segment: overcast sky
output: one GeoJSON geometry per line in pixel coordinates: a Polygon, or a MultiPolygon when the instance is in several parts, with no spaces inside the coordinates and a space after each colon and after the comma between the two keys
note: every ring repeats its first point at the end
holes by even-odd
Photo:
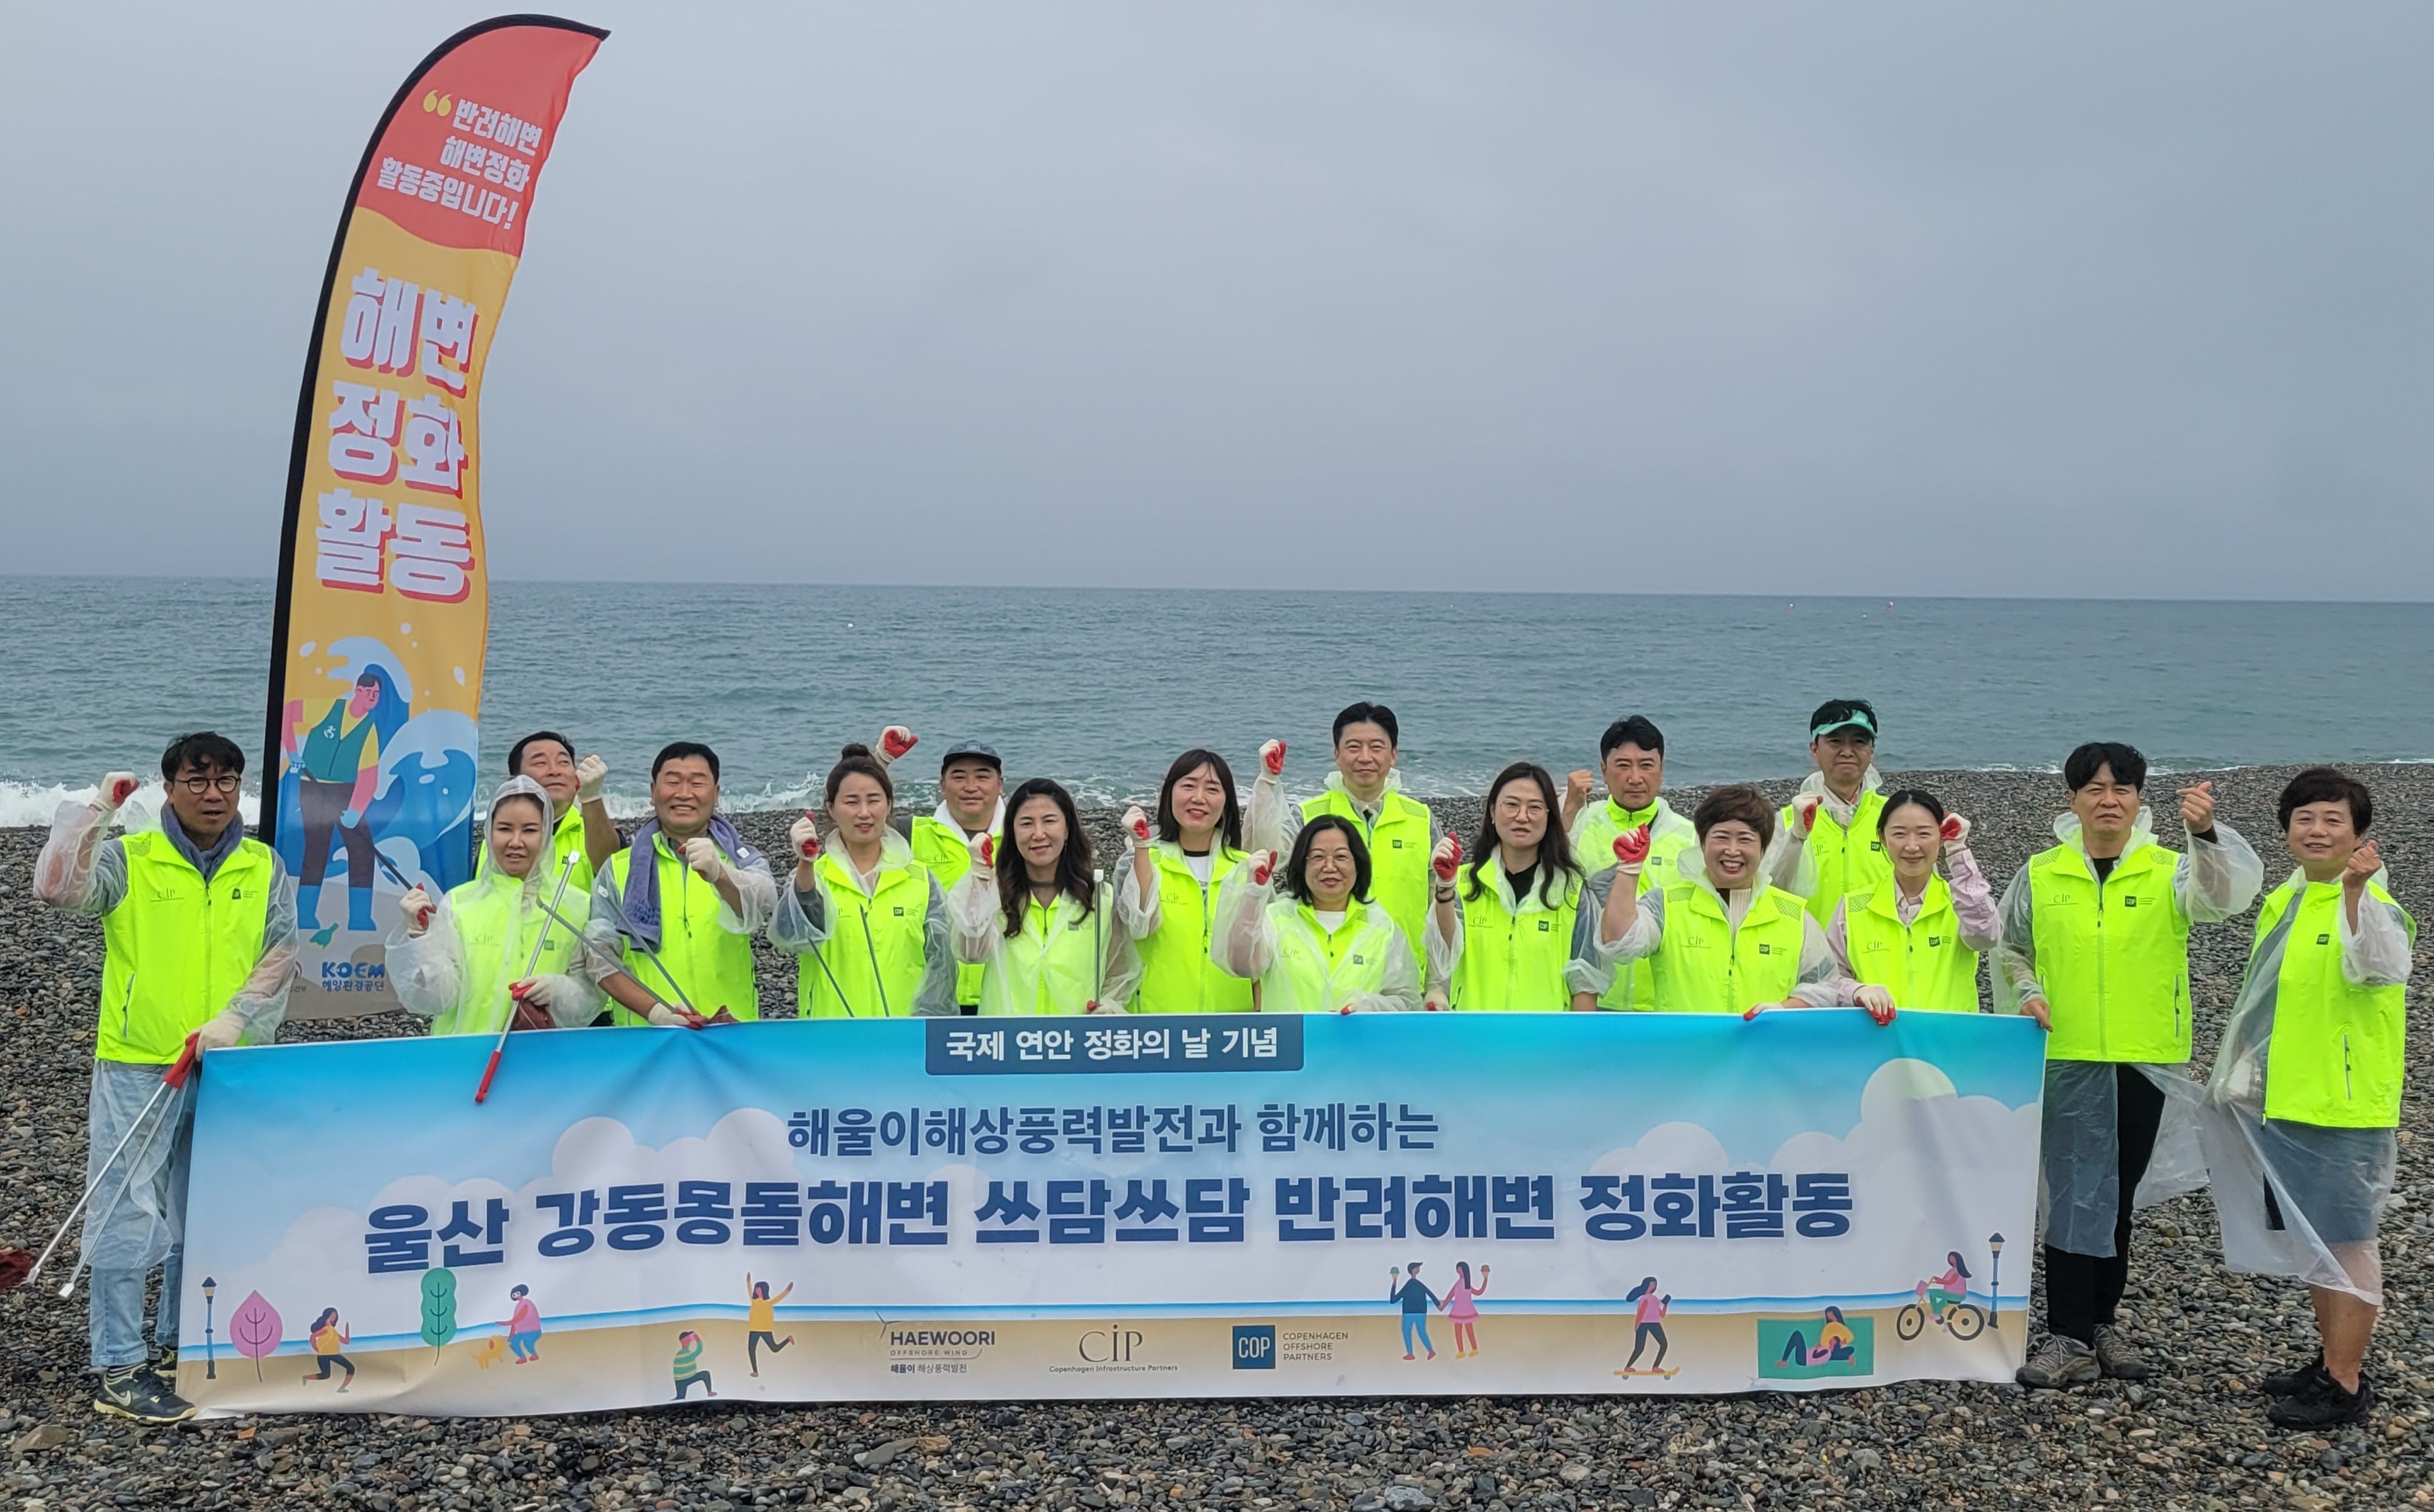
{"type": "MultiPolygon", "coordinates": [[[[2434,11],[2419,5],[1820,5],[983,3],[581,6],[613,33],[575,89],[491,358],[483,424],[491,570],[502,577],[1621,590],[2427,598],[2434,552],[2434,11]]],[[[302,358],[340,199],[379,110],[418,59],[478,7],[11,6],[0,23],[0,497],[7,571],[270,572],[302,358]]]]}

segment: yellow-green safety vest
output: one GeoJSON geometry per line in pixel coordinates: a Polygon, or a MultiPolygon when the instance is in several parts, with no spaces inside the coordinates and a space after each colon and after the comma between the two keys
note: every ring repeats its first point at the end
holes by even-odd
{"type": "Polygon", "coordinates": [[[985,965],[979,1011],[984,1016],[1082,1014],[1103,987],[1102,973],[1108,934],[1118,927],[1110,908],[1112,891],[1103,884],[1096,892],[1096,906],[1086,913],[1073,898],[1061,892],[1044,908],[1035,899],[1027,899],[1021,929],[1003,935],[993,959],[985,965]]]}
{"type": "MultiPolygon", "coordinates": [[[[1248,1012],[1253,1007],[1252,984],[1216,968],[1210,951],[1216,889],[1244,858],[1240,850],[1222,849],[1212,854],[1209,883],[1204,889],[1177,846],[1161,842],[1151,847],[1158,883],[1158,928],[1136,941],[1143,974],[1131,1009],[1138,1013],[1248,1012]]],[[[1128,860],[1119,885],[1136,886],[1128,860]]]]}
{"type": "MultiPolygon", "coordinates": [[[[1491,856],[1481,870],[1479,897],[1462,897],[1464,938],[1451,982],[1451,1006],[1455,1011],[1558,1011],[1569,1010],[1572,993],[1565,973],[1571,959],[1577,917],[1586,888],[1577,878],[1564,876],[1559,901],[1551,906],[1542,899],[1543,870],[1534,879],[1528,894],[1518,900],[1518,912],[1508,910],[1501,895],[1505,888],[1500,862],[1491,856]]],[[[1466,867],[1458,881],[1466,895],[1473,880],[1466,867]]]]}
{"type": "MultiPolygon", "coordinates": [[[[2303,875],[2268,895],[2259,912],[2254,940],[2258,947],[2298,900],[2283,947],[2266,1067],[2266,1117],[2327,1127],[2374,1129],[2398,1127],[2404,1070],[2406,987],[2354,987],[2341,971],[2341,883],[2308,883],[2303,875]]],[[[2397,908],[2384,888],[2370,884],[2370,898],[2397,908]]],[[[2416,921],[2403,910],[2402,916],[2412,947],[2416,937],[2416,921]]]]}
{"type": "Polygon", "coordinates": [[[122,841],[128,870],[127,892],[103,920],[105,957],[95,1053],[98,1059],[135,1064],[168,1064],[177,1059],[188,1035],[227,1008],[261,961],[276,862],[271,848],[251,838],[242,840],[208,883],[163,832],[127,833],[122,841]]]}
{"type": "MultiPolygon", "coordinates": [[[[1661,801],[1638,811],[1620,808],[1609,796],[1584,811],[1573,839],[1575,856],[1586,872],[1592,875],[1616,865],[1613,845],[1618,837],[1645,824],[1651,826],[1651,847],[1639,875],[1637,892],[1644,897],[1679,876],[1678,858],[1696,847],[1696,833],[1687,822],[1659,824],[1660,817],[1671,817],[1661,801]]],[[[1654,985],[1650,962],[1631,960],[1616,964],[1612,985],[1597,1001],[1602,1010],[1649,1011],[1655,1009],[1654,985]]]]}
{"type": "MultiPolygon", "coordinates": [[[[1872,789],[1862,793],[1847,828],[1836,820],[1826,804],[1819,804],[1810,832],[1804,841],[1816,881],[1808,900],[1808,909],[1822,925],[1829,922],[1835,904],[1850,892],[1870,890],[1891,875],[1891,865],[1884,850],[1877,824],[1885,804],[1883,792],[1872,789]]],[[[1794,806],[1787,805],[1779,813],[1778,823],[1788,829],[1793,824],[1794,806]]]]}
{"type": "Polygon", "coordinates": [[[2164,846],[2148,842],[2122,855],[2100,889],[2083,850],[2060,844],[2031,858],[2029,865],[2034,967],[2051,1013],[2047,1053],[2049,1060],[2169,1064],[2185,1063],[2193,1050],[2187,951],[2191,922],[2182,910],[2171,884],[2181,857],[2164,846]]]}
{"type": "Polygon", "coordinates": [[[1301,805],[1304,824],[1328,813],[1346,818],[1362,832],[1371,858],[1370,901],[1402,929],[1416,959],[1424,947],[1426,915],[1431,897],[1431,876],[1432,832],[1431,813],[1425,805],[1396,790],[1383,793],[1375,825],[1365,821],[1341,788],[1330,788],[1301,805]]]}
{"type": "Polygon", "coordinates": [[[1718,896],[1708,889],[1691,882],[1676,882],[1665,888],[1662,940],[1654,959],[1657,1010],[1664,1012],[1743,1013],[1754,1005],[1782,1003],[1798,983],[1808,922],[1801,898],[1771,886],[1758,888],[1738,930],[1733,927],[1718,896]]]}
{"type": "MultiPolygon", "coordinates": [[[[724,904],[715,888],[694,873],[662,835],[653,834],[661,918],[661,940],[656,954],[694,1011],[711,1017],[723,1006],[738,1020],[752,1021],[759,1017],[757,981],[750,937],[726,929],[718,918],[724,904]]],[[[662,1001],[677,1005],[677,993],[642,949],[628,939],[623,957],[624,971],[662,1001]]],[[[631,846],[611,856],[608,870],[610,884],[622,893],[630,870],[631,846]]],[[[647,1018],[618,1006],[612,1022],[628,1026],[647,1025],[647,1018]]]]}
{"type": "Polygon", "coordinates": [[[1931,874],[1913,920],[1905,926],[1898,918],[1898,885],[1890,875],[1868,891],[1849,892],[1843,900],[1843,930],[1848,963],[1857,982],[1885,987],[1899,1011],[1974,1012],[1979,1010],[1978,978],[1980,954],[1961,944],[1959,921],[1945,878],[1931,874]]]}
{"type": "Polygon", "coordinates": [[[448,891],[449,912],[457,935],[463,968],[456,1003],[432,1019],[431,1035],[498,1034],[507,1026],[513,1006],[506,988],[528,975],[565,975],[580,951],[580,928],[589,917],[590,894],[570,881],[564,897],[555,906],[574,929],[552,920],[540,906],[557,887],[555,873],[538,882],[543,895],[532,905],[524,902],[525,881],[495,871],[448,891]],[[541,948],[537,968],[527,974],[536,944],[541,948]]]}
{"type": "MultiPolygon", "coordinates": [[[[915,859],[935,875],[941,889],[951,891],[970,868],[969,841],[957,826],[940,822],[934,816],[920,816],[912,820],[910,839],[915,859]]],[[[958,964],[956,975],[957,1004],[968,1009],[979,1004],[984,967],[977,964],[958,964]]]]}
{"type": "Polygon", "coordinates": [[[1399,931],[1384,914],[1356,900],[1348,902],[1343,920],[1334,931],[1327,930],[1311,906],[1281,899],[1271,907],[1270,919],[1277,940],[1275,959],[1261,980],[1261,1011],[1311,1013],[1338,1011],[1354,997],[1380,994],[1391,952],[1400,945],[1399,931]]]}
{"type": "Polygon", "coordinates": [[[911,1017],[927,961],[927,920],[932,889],[931,873],[916,860],[881,868],[873,894],[866,895],[839,846],[823,852],[814,866],[827,894],[829,939],[798,955],[798,1015],[805,1018],[911,1017]]]}

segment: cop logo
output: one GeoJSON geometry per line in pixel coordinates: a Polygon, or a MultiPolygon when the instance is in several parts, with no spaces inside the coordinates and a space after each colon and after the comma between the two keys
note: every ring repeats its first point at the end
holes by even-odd
{"type": "Polygon", "coordinates": [[[1277,1355],[1276,1328],[1272,1325],[1236,1326],[1232,1329],[1232,1368],[1236,1369],[1275,1369],[1277,1355]]]}

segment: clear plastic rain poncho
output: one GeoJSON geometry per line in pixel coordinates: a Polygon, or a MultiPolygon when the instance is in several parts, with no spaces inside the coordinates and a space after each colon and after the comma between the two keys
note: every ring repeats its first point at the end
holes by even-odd
{"type": "MultiPolygon", "coordinates": [[[[2379,1249],[2371,1232],[2322,1232],[2309,1215],[2377,1225],[2393,1185],[2397,1143],[2393,1129],[2328,1128],[2264,1117],[2269,1062],[2286,942],[2300,909],[2293,905],[2255,944],[2209,1079],[2203,1086],[2177,1072],[2143,1067],[2167,1091],[2167,1117],[2188,1130],[2161,1184],[2182,1190],[2210,1183],[2220,1219],[2225,1265],[2234,1271],[2284,1276],[2382,1304],[2379,1249]]],[[[2356,930],[2340,909],[2342,976],[2355,987],[2405,985],[2412,963],[2411,937],[2400,909],[2370,895],[2361,900],[2356,930]]],[[[2159,1174],[2151,1166],[2139,1203],[2153,1200],[2159,1174]]],[[[2284,888],[2305,888],[2305,874],[2294,873],[2284,888]]]]}
{"type": "Polygon", "coordinates": [[[440,897],[428,928],[420,936],[407,935],[403,920],[386,941],[386,974],[403,1008],[435,1021],[434,1033],[496,1034],[506,1028],[514,1011],[507,986],[539,972],[552,977],[549,1009],[552,1020],[559,1028],[583,1027],[596,1018],[606,999],[587,975],[570,968],[582,952],[582,935],[590,914],[590,896],[554,847],[556,816],[546,791],[529,777],[516,775],[502,784],[490,800],[486,820],[485,853],[500,804],[511,798],[532,799],[542,808],[544,843],[529,874],[521,879],[509,876],[491,855],[475,878],[440,897]]]}
{"type": "MultiPolygon", "coordinates": [[[[2044,1243],[2072,1254],[2112,1257],[2120,1200],[2117,1072],[2114,1062],[2054,1060],[2048,1062],[2043,1114],[2044,1243]]],[[[2192,836],[2172,875],[2171,892],[2176,907],[2194,924],[2220,923],[2246,909],[2261,887],[2263,863],[2242,836],[2219,820],[2211,841],[2192,836]]],[[[1993,975],[1997,1011],[2018,1014],[2025,1000],[2045,995],[2037,972],[2031,870],[2025,865],[2014,874],[2001,899],[2002,936],[1993,975]]],[[[2151,1157],[2133,1201],[2133,1209],[2147,1207],[2205,1184],[2205,1169],[2187,1103],[2168,1096],[2151,1157]]],[[[2122,856],[2156,843],[2151,810],[2141,807],[2122,856]]],[[[2065,812],[2053,822],[2058,842],[2085,856],[2078,816],[2065,812]]],[[[2187,1080],[2174,1069],[2141,1066],[2158,1081],[2187,1080]]]]}
{"type": "Polygon", "coordinates": [[[1331,937],[1302,903],[1277,893],[1281,871],[1263,883],[1253,881],[1250,866],[1238,866],[1220,886],[1210,933],[1212,963],[1229,975],[1260,981],[1262,1011],[1413,1011],[1422,1008],[1419,969],[1401,929],[1380,909],[1363,907],[1355,938],[1331,950],[1331,937]]]}
{"type": "MultiPolygon", "coordinates": [[[[1567,974],[1574,990],[1603,994],[1611,984],[1617,963],[1653,959],[1662,944],[1668,890],[1659,888],[1638,895],[1636,920],[1619,940],[1603,939],[1603,909],[1619,869],[1610,866],[1593,876],[1582,905],[1582,919],[1590,924],[1588,951],[1577,951],[1567,974]]],[[[1806,910],[1801,960],[1794,986],[1785,1002],[1811,1008],[1848,1006],[1848,985],[1821,926],[1806,910]]],[[[1697,887],[1717,898],[1728,921],[1737,930],[1762,889],[1740,889],[1728,896],[1719,893],[1706,873],[1703,853],[1695,846],[1680,853],[1675,865],[1683,884],[1697,887]]],[[[1757,872],[1762,880],[1768,874],[1763,858],[1757,872]]]]}
{"type": "MultiPolygon", "coordinates": [[[[1766,847],[1760,864],[1761,875],[1773,885],[1805,899],[1811,897],[1819,885],[1817,865],[1804,837],[1793,833],[1791,825],[1778,821],[1776,831],[1766,847]]],[[[1847,830],[1855,819],[1859,803],[1843,803],[1826,785],[1823,772],[1811,771],[1804,779],[1787,807],[1795,807],[1803,795],[1821,798],[1821,811],[1847,830]]],[[[1884,790],[1880,772],[1872,763],[1865,769],[1860,790],[1861,797],[1884,790]]]]}
{"type": "MultiPolygon", "coordinates": [[[[798,971],[822,970],[814,955],[831,942],[837,906],[830,865],[814,868],[815,891],[807,900],[791,879],[780,888],[767,935],[777,949],[814,960],[798,963],[798,971]]],[[[934,873],[929,877],[923,937],[923,969],[909,1010],[914,1016],[954,1016],[960,1011],[956,997],[956,963],[943,890],[934,873]]],[[[879,874],[917,864],[909,841],[893,828],[882,826],[879,868],[851,901],[864,902],[879,885],[879,874]]],[[[826,857],[846,873],[854,871],[850,857],[831,834],[826,857]]],[[[871,977],[878,977],[878,963],[871,960],[871,977]]],[[[871,949],[866,926],[865,948],[871,949]]]]}
{"type": "MultiPolygon", "coordinates": [[[[1023,930],[1008,937],[995,874],[975,866],[948,892],[946,903],[955,960],[986,967],[979,1008],[981,1014],[1082,1013],[1094,999],[1101,1014],[1123,1013],[1137,993],[1142,974],[1140,957],[1114,909],[1114,888],[1102,877],[1094,883],[1094,902],[1087,920],[1079,917],[1075,899],[1061,893],[1043,907],[1035,898],[1026,902],[1023,930]],[[1045,912],[1045,939],[1032,925],[1045,912]],[[1090,959],[1087,938],[1096,947],[1097,960],[1090,959]]],[[[1022,865],[1019,858],[1000,856],[1000,865],[1022,865]]]]}

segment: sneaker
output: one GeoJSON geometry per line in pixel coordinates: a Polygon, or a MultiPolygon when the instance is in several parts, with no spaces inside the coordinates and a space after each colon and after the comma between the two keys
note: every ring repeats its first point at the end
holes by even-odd
{"type": "Polygon", "coordinates": [[[2292,1370],[2267,1376],[2260,1381],[2257,1388],[2264,1394],[2276,1399],[2292,1397],[2306,1389],[2317,1378],[2324,1373],[2322,1351],[2305,1366],[2292,1370]]]}
{"type": "Polygon", "coordinates": [[[97,1413],[129,1419],[140,1423],[164,1425],[185,1420],[193,1416],[197,1409],[154,1376],[146,1366],[138,1365],[104,1370],[92,1405],[97,1413]]]}
{"type": "Polygon", "coordinates": [[[2374,1395],[2370,1378],[2361,1370],[2358,1390],[2354,1394],[2343,1389],[2335,1379],[2320,1368],[2316,1378],[2295,1394],[2274,1402],[2268,1412],[2270,1421],[2283,1428],[2317,1429],[2365,1422],[2374,1404],[2374,1395]]]}
{"type": "Polygon", "coordinates": [[[2075,1385],[2096,1383],[2103,1372],[2094,1350],[2087,1344],[2062,1334],[2049,1334],[2014,1375],[2019,1384],[2035,1388],[2061,1388],[2075,1385]]]}
{"type": "Polygon", "coordinates": [[[2151,1373],[2141,1353],[2116,1326],[2100,1324],[2095,1331],[2094,1351],[2103,1376],[2129,1381],[2145,1381],[2151,1373]]]}

